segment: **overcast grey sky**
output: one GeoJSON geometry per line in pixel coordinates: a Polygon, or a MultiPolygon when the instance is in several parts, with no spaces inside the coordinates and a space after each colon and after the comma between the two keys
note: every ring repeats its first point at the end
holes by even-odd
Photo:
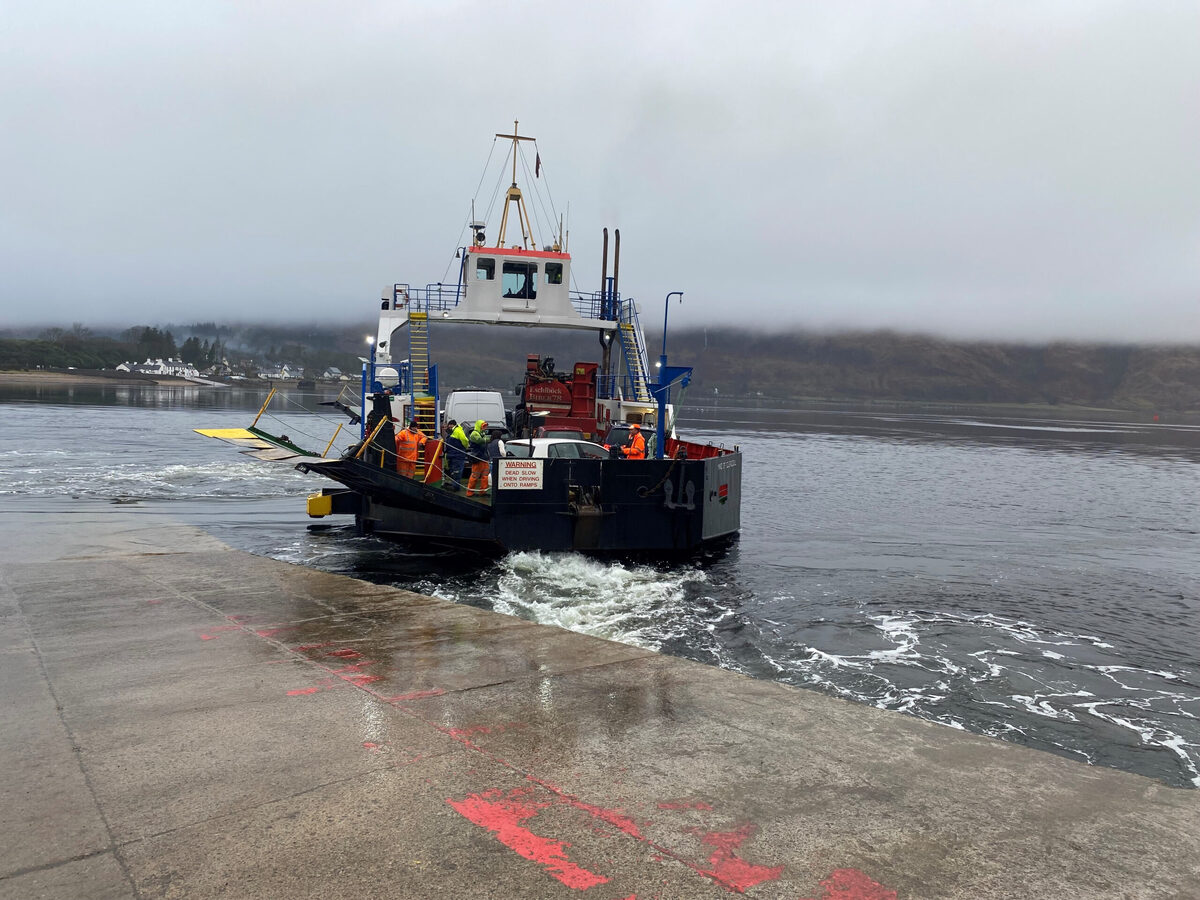
{"type": "Polygon", "coordinates": [[[0,11],[0,323],[370,320],[382,284],[444,280],[497,130],[535,135],[554,203],[569,216],[576,280],[581,289],[598,287],[601,227],[622,229],[622,292],[636,296],[654,324],[671,289],[687,292],[670,324],[882,328],[997,339],[1200,340],[1200,2],[966,2],[618,2],[605,4],[441,2],[7,2],[0,11]]]}

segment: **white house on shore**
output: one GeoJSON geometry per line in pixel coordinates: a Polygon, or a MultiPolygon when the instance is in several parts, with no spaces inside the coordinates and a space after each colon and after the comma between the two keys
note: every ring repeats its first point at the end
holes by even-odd
{"type": "Polygon", "coordinates": [[[265,367],[259,371],[259,377],[263,379],[275,381],[280,380],[290,380],[302,378],[303,367],[286,364],[265,367]]]}
{"type": "Polygon", "coordinates": [[[148,359],[143,363],[124,362],[116,367],[116,371],[150,375],[165,375],[189,378],[199,377],[200,373],[193,365],[174,358],[164,360],[160,358],[154,360],[148,359]]]}

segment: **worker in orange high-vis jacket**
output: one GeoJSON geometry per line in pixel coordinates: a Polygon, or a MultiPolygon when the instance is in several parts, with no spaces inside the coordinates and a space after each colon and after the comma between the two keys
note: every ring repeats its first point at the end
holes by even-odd
{"type": "Polygon", "coordinates": [[[413,418],[408,426],[397,434],[395,440],[397,459],[397,472],[409,478],[415,478],[416,463],[419,453],[423,448],[427,440],[426,436],[421,432],[417,420],[413,418]]]}
{"type": "Polygon", "coordinates": [[[487,447],[490,440],[486,420],[480,420],[476,421],[474,430],[469,434],[470,454],[470,475],[466,496],[485,495],[489,492],[490,470],[490,463],[488,458],[487,447]]]}
{"type": "Polygon", "coordinates": [[[640,425],[636,423],[631,425],[629,442],[621,448],[621,452],[626,459],[637,459],[644,460],[646,457],[646,442],[644,437],[641,433],[640,425]]]}

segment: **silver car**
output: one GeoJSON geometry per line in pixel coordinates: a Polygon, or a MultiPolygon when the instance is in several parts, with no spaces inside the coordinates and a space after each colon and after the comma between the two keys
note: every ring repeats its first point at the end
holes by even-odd
{"type": "Polygon", "coordinates": [[[610,451],[601,445],[588,441],[558,438],[534,438],[530,439],[516,439],[505,441],[502,456],[513,458],[529,458],[542,459],[551,458],[586,459],[590,458],[601,459],[610,459],[610,451]]]}

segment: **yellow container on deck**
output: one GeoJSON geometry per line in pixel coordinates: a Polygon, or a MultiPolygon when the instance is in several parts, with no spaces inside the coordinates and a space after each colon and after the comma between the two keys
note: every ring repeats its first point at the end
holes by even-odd
{"type": "Polygon", "coordinates": [[[332,515],[333,499],[331,495],[327,495],[322,492],[309,495],[307,499],[306,509],[308,516],[316,518],[332,515]]]}

